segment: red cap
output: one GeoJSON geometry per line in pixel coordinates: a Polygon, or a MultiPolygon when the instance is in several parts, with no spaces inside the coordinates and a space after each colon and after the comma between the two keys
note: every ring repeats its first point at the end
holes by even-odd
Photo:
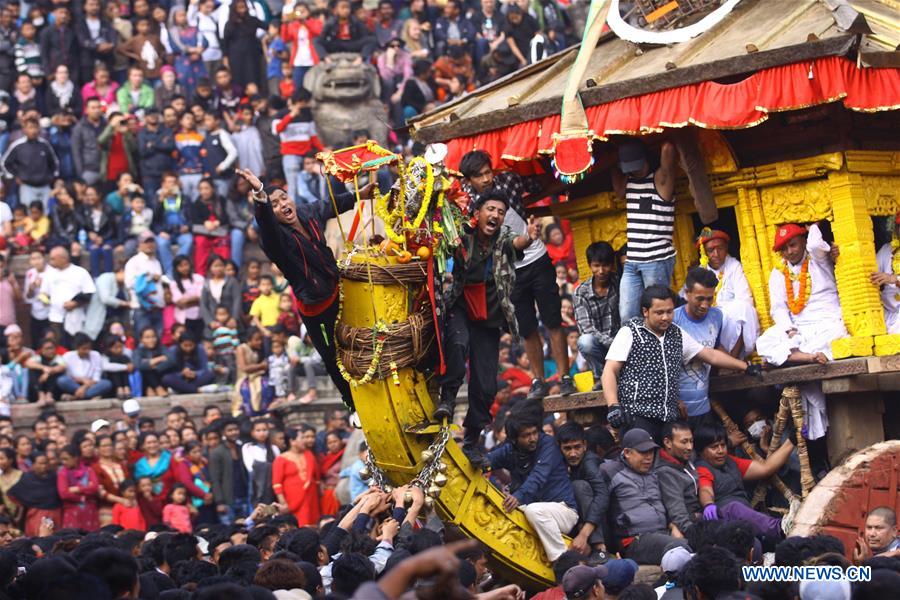
{"type": "Polygon", "coordinates": [[[798,236],[805,235],[807,234],[807,229],[803,226],[793,223],[789,223],[779,227],[775,236],[774,251],[780,251],[788,241],[798,236]]]}
{"type": "Polygon", "coordinates": [[[730,241],[730,236],[726,232],[719,230],[712,230],[705,227],[700,233],[696,241],[696,247],[700,247],[701,244],[705,244],[716,239],[723,239],[726,243],[730,241]]]}
{"type": "Polygon", "coordinates": [[[895,217],[895,224],[900,224],[900,213],[899,211],[895,217]]]}

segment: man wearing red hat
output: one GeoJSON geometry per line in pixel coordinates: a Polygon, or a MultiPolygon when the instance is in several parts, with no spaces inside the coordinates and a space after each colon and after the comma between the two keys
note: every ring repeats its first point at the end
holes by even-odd
{"type": "Polygon", "coordinates": [[[890,242],[883,245],[876,254],[878,272],[871,274],[871,283],[880,286],[885,322],[888,334],[900,334],[900,212],[895,216],[894,233],[890,242]]]}
{"type": "Polygon", "coordinates": [[[720,342],[723,348],[734,356],[742,357],[754,351],[759,331],[759,321],[752,294],[740,261],[730,255],[728,245],[731,237],[724,231],[704,228],[697,239],[697,246],[701,253],[700,265],[716,273],[718,281],[715,293],[714,305],[722,310],[724,317],[723,326],[720,336],[720,342]]]}
{"type": "MultiPolygon", "coordinates": [[[[760,356],[770,364],[780,366],[786,362],[799,363],[824,363],[832,359],[831,341],[848,335],[842,319],[834,271],[834,261],[839,254],[838,247],[825,241],[818,224],[813,224],[808,230],[801,225],[790,223],[780,226],[776,231],[774,249],[782,258],[772,271],[769,281],[770,311],[775,324],[758,337],[756,348],[760,356]]],[[[813,382],[800,386],[806,417],[806,437],[810,440],[822,439],[829,428],[821,382],[813,382]]]]}

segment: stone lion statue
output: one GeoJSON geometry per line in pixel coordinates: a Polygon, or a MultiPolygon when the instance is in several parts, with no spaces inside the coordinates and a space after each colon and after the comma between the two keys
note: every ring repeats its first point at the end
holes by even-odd
{"type": "Polygon", "coordinates": [[[383,145],[387,143],[388,117],[380,98],[381,88],[378,73],[371,64],[361,63],[359,54],[345,53],[330,54],[331,63],[322,61],[307,72],[304,79],[304,87],[310,91],[313,99],[312,110],[319,137],[325,145],[337,148],[352,145],[354,131],[367,130],[369,138],[383,145]]]}

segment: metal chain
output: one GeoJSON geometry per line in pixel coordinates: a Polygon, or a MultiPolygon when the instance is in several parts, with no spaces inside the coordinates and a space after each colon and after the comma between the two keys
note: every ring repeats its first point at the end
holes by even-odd
{"type": "Polygon", "coordinates": [[[442,470],[441,463],[441,459],[447,445],[451,438],[450,432],[449,428],[442,428],[435,440],[423,454],[431,453],[431,458],[427,460],[425,465],[418,475],[410,484],[415,485],[426,491],[431,484],[436,474],[442,470]]]}
{"type": "Polygon", "coordinates": [[[368,485],[371,487],[378,487],[383,489],[387,482],[384,472],[377,466],[372,448],[370,446],[368,449],[365,468],[369,474],[369,478],[368,485]]]}

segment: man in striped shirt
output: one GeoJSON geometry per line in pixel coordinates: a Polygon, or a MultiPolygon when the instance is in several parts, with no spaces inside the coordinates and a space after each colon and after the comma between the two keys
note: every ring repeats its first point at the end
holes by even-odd
{"type": "Polygon", "coordinates": [[[674,192],[675,178],[675,147],[668,141],[661,146],[659,166],[654,171],[649,163],[647,149],[641,141],[634,140],[620,146],[618,169],[613,167],[612,176],[613,187],[618,199],[626,202],[627,228],[627,256],[619,286],[620,317],[623,323],[640,315],[640,298],[644,289],[655,284],[670,286],[676,252],[672,243],[675,212],[674,192]]]}

